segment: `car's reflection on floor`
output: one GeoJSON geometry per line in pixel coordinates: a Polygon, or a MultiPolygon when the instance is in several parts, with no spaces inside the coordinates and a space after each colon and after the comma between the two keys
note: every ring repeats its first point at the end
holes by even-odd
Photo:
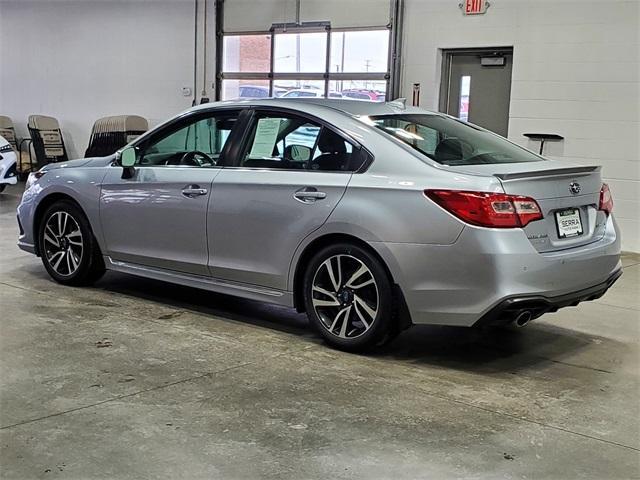
{"type": "MultiPolygon", "coordinates": [[[[392,342],[373,351],[367,356],[411,363],[415,365],[425,364],[478,372],[492,372],[525,370],[540,363],[553,362],[560,363],[593,344],[591,336],[550,324],[542,317],[523,328],[510,327],[478,329],[419,325],[411,327],[392,342]]],[[[218,319],[242,322],[263,328],[292,334],[311,343],[321,343],[304,314],[299,314],[293,309],[143,278],[110,272],[94,287],[162,304],[176,308],[176,318],[179,312],[188,312],[210,315],[218,319]]]]}

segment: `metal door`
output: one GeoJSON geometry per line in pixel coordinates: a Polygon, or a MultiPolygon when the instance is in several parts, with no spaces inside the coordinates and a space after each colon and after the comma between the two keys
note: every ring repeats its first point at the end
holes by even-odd
{"type": "Polygon", "coordinates": [[[221,168],[163,167],[137,167],[133,178],[122,179],[122,168],[114,166],[108,172],[103,182],[100,204],[100,215],[108,255],[114,259],[154,267],[193,274],[208,275],[207,210],[213,181],[221,168]]]}
{"type": "Polygon", "coordinates": [[[299,244],[311,233],[324,223],[341,198],[351,177],[351,173],[330,173],[307,171],[257,170],[237,168],[224,169],[215,179],[208,215],[211,275],[217,278],[269,287],[283,290],[287,288],[287,279],[292,257],[299,244]]]}
{"type": "MultiPolygon", "coordinates": [[[[323,171],[318,163],[318,169],[309,168],[308,162],[297,164],[288,160],[288,165],[282,167],[287,149],[284,137],[291,146],[296,145],[323,150],[321,138],[332,138],[346,147],[348,142],[336,133],[302,114],[287,109],[263,109],[256,110],[248,127],[245,141],[230,152],[228,157],[234,160],[234,167],[224,168],[214,181],[208,214],[209,263],[211,275],[216,278],[282,290],[286,289],[291,261],[295,251],[307,236],[322,226],[343,196],[352,175],[351,171],[323,171]],[[271,136],[256,133],[264,119],[268,125],[276,119],[277,125],[271,136]],[[290,124],[291,128],[284,128],[284,123],[290,124]],[[266,152],[258,153],[266,146],[266,152]]],[[[325,156],[320,154],[318,161],[325,156]]]]}
{"type": "Polygon", "coordinates": [[[512,49],[494,49],[490,50],[450,50],[444,52],[443,61],[443,76],[442,80],[440,110],[463,120],[473,123],[506,137],[508,132],[509,109],[510,99],[513,53],[512,49]]]}

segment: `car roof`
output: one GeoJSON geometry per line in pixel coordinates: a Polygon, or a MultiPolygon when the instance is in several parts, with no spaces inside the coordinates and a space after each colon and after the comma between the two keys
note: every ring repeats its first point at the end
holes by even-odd
{"type": "Polygon", "coordinates": [[[251,106],[260,107],[287,107],[309,113],[314,113],[318,107],[340,112],[352,116],[372,116],[409,113],[435,114],[434,113],[417,107],[403,107],[400,101],[388,102],[360,101],[361,100],[310,97],[302,98],[283,98],[233,100],[209,103],[194,107],[188,111],[197,111],[220,108],[247,107],[251,106]]]}

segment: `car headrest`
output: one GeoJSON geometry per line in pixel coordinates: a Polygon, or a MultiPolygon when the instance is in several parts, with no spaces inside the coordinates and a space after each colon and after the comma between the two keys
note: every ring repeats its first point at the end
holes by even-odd
{"type": "Polygon", "coordinates": [[[321,152],[326,153],[346,153],[346,149],[345,142],[340,136],[332,131],[324,128],[318,141],[318,147],[321,152]]]}
{"type": "Polygon", "coordinates": [[[435,160],[439,162],[446,161],[463,160],[463,145],[461,141],[455,138],[450,138],[442,141],[438,144],[434,152],[435,160]]]}

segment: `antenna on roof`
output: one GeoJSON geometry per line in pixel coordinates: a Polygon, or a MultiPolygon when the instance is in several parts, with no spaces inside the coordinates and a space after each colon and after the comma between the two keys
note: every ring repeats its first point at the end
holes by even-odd
{"type": "Polygon", "coordinates": [[[406,109],[406,100],[408,100],[404,97],[400,97],[389,102],[387,102],[387,104],[393,107],[402,109],[406,109]]]}

